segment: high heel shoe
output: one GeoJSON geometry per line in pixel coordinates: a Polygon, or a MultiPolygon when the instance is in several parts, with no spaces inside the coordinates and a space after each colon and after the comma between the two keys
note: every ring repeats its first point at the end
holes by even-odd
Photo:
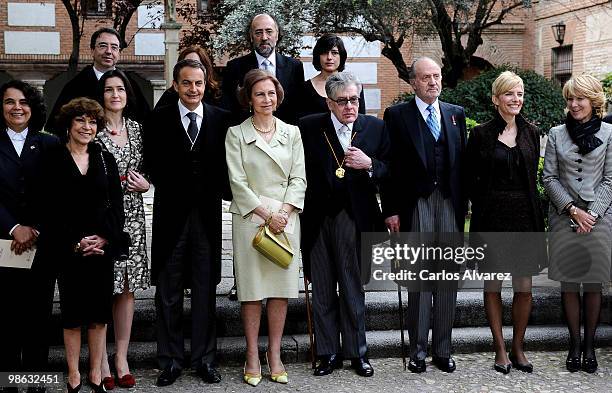
{"type": "Polygon", "coordinates": [[[583,356],[581,368],[584,371],[588,373],[595,373],[598,367],[598,363],[596,359],[594,354],[593,353],[593,358],[587,358],[583,352],[583,356]]]}
{"type": "Polygon", "coordinates": [[[78,393],[80,390],[82,386],[82,383],[80,383],[75,387],[71,387],[69,383],[67,383],[67,392],[70,393],[78,393]]]}
{"type": "Polygon", "coordinates": [[[96,393],[106,393],[106,390],[103,383],[101,381],[99,385],[94,384],[91,380],[88,380],[88,386],[91,387],[93,392],[96,393]]]}
{"type": "Polygon", "coordinates": [[[571,356],[569,353],[566,359],[566,369],[570,372],[575,372],[579,371],[581,367],[580,356],[575,357],[571,357],[571,356]]]}
{"type": "Polygon", "coordinates": [[[523,364],[519,363],[515,355],[511,353],[509,356],[509,360],[512,362],[512,366],[516,369],[520,371],[528,373],[532,373],[533,371],[533,366],[532,364],[528,362],[523,364]]]}
{"type": "Polygon", "coordinates": [[[513,364],[511,363],[506,364],[502,364],[494,363],[494,370],[503,374],[509,374],[513,364]]]}
{"type": "Polygon", "coordinates": [[[271,371],[271,367],[268,358],[268,353],[266,350],[265,358],[266,356],[266,361],[270,375],[272,381],[275,382],[283,384],[287,384],[288,382],[288,376],[283,364],[283,371],[279,373],[272,373],[271,371]]]}
{"type": "Polygon", "coordinates": [[[257,374],[251,373],[247,373],[246,370],[246,361],[243,370],[243,380],[248,384],[255,387],[256,386],[260,383],[262,379],[261,368],[261,363],[259,366],[259,373],[257,374]]]}

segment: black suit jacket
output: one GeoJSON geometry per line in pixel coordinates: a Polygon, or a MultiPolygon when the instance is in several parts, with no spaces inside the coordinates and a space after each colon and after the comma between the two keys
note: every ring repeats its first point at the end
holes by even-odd
{"type": "Polygon", "coordinates": [[[17,224],[21,224],[34,227],[40,230],[41,217],[37,214],[38,206],[45,204],[43,195],[38,193],[42,160],[46,153],[59,145],[58,138],[52,135],[29,130],[22,152],[21,156],[18,155],[8,135],[5,130],[0,130],[0,239],[12,239],[8,232],[17,224]]]}
{"type": "MultiPolygon", "coordinates": [[[[339,160],[342,161],[344,154],[331,120],[331,116],[328,112],[302,117],[299,122],[305,154],[307,182],[304,210],[301,215],[302,231],[302,249],[305,274],[310,275],[309,254],[316,240],[326,213],[325,209],[332,197],[332,182],[338,166],[326,140],[325,134],[333,147],[339,160]]],[[[353,216],[358,234],[356,239],[360,239],[359,233],[385,230],[384,222],[376,196],[379,185],[388,175],[389,141],[383,122],[375,117],[360,114],[354,123],[353,130],[354,136],[352,145],[360,149],[372,159],[373,175],[369,176],[366,170],[358,170],[347,168],[343,180],[347,186],[353,216]]],[[[370,272],[369,268],[361,271],[361,276],[364,283],[369,280],[370,272]]],[[[372,260],[362,261],[368,265],[372,260]]]]}
{"type": "MultiPolygon", "coordinates": [[[[178,103],[157,108],[151,114],[144,127],[144,161],[155,189],[153,217],[152,266],[152,279],[155,286],[160,271],[175,247],[193,205],[185,202],[191,198],[192,185],[189,178],[190,164],[189,152],[191,145],[181,121],[178,103]]],[[[221,276],[221,198],[231,199],[224,147],[225,137],[230,122],[230,113],[220,108],[204,103],[204,117],[196,144],[200,145],[200,171],[207,176],[206,192],[198,205],[211,247],[210,260],[218,282],[221,276]]]]}
{"type": "MultiPolygon", "coordinates": [[[[59,130],[57,125],[56,118],[62,106],[71,100],[78,97],[87,97],[95,100],[98,82],[98,80],[93,69],[93,65],[88,65],[66,84],[58,97],[48,118],[44,129],[57,135],[59,135],[67,130],[59,130]]],[[[150,110],[148,103],[142,92],[129,73],[126,72],[135,95],[135,100],[138,105],[133,115],[133,119],[142,124],[146,116],[150,110]]]]}
{"type": "MultiPolygon", "coordinates": [[[[381,189],[381,199],[384,216],[400,215],[400,231],[409,231],[413,210],[419,198],[427,196],[427,184],[429,180],[429,175],[427,169],[427,159],[424,144],[423,133],[430,132],[425,123],[414,99],[406,103],[402,103],[388,108],[384,112],[384,121],[390,137],[391,145],[391,176],[388,182],[384,183],[381,189]]],[[[467,199],[462,186],[464,173],[463,168],[463,159],[466,143],[466,126],[464,108],[457,106],[439,101],[443,130],[446,134],[448,149],[451,200],[454,208],[457,227],[463,232],[465,215],[467,210],[467,199]]]]}
{"type": "MultiPolygon", "coordinates": [[[[295,125],[297,124],[299,105],[304,82],[304,72],[302,63],[299,60],[276,53],[276,77],[282,85],[284,92],[284,98],[282,103],[274,115],[287,123],[295,125]]],[[[239,124],[248,117],[248,112],[243,109],[238,102],[237,95],[238,90],[243,84],[244,77],[249,70],[259,68],[255,52],[249,54],[229,61],[223,73],[222,94],[222,106],[233,113],[235,117],[233,124],[239,124]]]]}

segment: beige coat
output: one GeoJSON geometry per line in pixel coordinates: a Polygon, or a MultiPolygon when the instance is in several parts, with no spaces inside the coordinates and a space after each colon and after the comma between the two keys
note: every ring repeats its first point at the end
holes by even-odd
{"type": "Polygon", "coordinates": [[[291,204],[299,211],[303,208],[306,186],[304,155],[300,133],[297,127],[276,120],[276,132],[268,144],[254,129],[249,118],[239,125],[229,128],[226,138],[226,157],[233,200],[229,209],[232,214],[232,235],[234,255],[234,264],[238,290],[239,301],[251,301],[271,297],[290,298],[297,297],[298,291],[299,251],[300,229],[298,220],[293,234],[288,236],[295,253],[291,266],[286,270],[275,265],[264,257],[252,247],[252,240],[259,226],[251,221],[252,211],[261,204],[259,197],[261,195],[291,204]]]}

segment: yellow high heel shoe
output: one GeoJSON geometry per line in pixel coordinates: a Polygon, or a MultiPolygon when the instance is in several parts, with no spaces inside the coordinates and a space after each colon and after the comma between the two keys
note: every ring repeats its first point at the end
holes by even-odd
{"type": "Polygon", "coordinates": [[[246,370],[246,361],[243,370],[243,380],[248,384],[255,387],[256,386],[261,382],[262,378],[261,367],[261,363],[259,366],[259,373],[257,374],[251,373],[247,373],[246,370]]]}
{"type": "Polygon", "coordinates": [[[266,350],[266,361],[270,375],[272,381],[275,382],[283,384],[287,384],[288,382],[288,375],[283,365],[283,371],[279,373],[272,373],[271,370],[270,364],[268,358],[268,354],[266,350]]]}

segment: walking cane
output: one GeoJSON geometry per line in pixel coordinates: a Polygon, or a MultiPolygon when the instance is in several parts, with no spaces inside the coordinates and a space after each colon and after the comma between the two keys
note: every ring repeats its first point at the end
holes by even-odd
{"type": "MultiPolygon", "coordinates": [[[[403,370],[406,371],[407,367],[406,360],[405,339],[404,334],[404,321],[403,312],[402,295],[402,291],[400,283],[398,281],[397,285],[398,289],[398,294],[399,316],[400,327],[401,345],[401,350],[403,366],[403,370]]],[[[397,260],[395,263],[397,264],[397,260]]]]}
{"type": "Polygon", "coordinates": [[[316,366],[315,352],[313,330],[312,319],[311,314],[312,316],[312,311],[311,306],[308,285],[308,280],[304,274],[304,281],[305,297],[307,313],[307,323],[310,345],[310,357],[313,370],[316,366]]]}

